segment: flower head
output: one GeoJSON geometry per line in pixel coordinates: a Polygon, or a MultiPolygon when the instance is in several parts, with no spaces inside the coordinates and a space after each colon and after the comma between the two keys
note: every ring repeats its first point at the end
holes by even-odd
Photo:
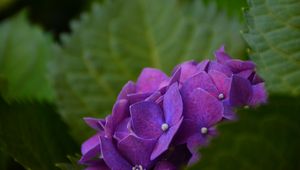
{"type": "Polygon", "coordinates": [[[263,81],[256,72],[254,63],[250,61],[245,61],[233,59],[225,52],[224,47],[222,47],[214,53],[217,60],[205,60],[201,62],[189,61],[182,63],[175,67],[173,72],[170,77],[158,69],[148,68],[143,69],[136,83],[129,81],[122,89],[118,96],[111,113],[105,119],[85,118],[86,123],[98,132],[82,144],[82,156],[80,163],[85,165],[90,169],[96,168],[101,169],[122,169],[135,170],[154,169],[158,170],[169,169],[176,169],[176,167],[194,163],[199,159],[198,148],[205,146],[209,143],[209,139],[217,135],[216,126],[224,120],[230,121],[236,119],[234,108],[242,106],[256,106],[267,101],[267,96],[263,81]]]}

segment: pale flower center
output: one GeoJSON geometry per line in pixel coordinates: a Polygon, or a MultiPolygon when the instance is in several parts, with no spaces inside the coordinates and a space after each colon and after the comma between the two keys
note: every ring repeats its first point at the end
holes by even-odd
{"type": "Polygon", "coordinates": [[[208,130],[206,127],[202,127],[201,130],[202,135],[203,134],[207,134],[208,130]]]}
{"type": "Polygon", "coordinates": [[[161,128],[163,131],[167,131],[169,129],[169,125],[167,123],[163,123],[161,126],[161,128]]]}
{"type": "Polygon", "coordinates": [[[142,165],[134,165],[136,166],[132,167],[132,170],[145,170],[147,169],[143,169],[142,165]]]}
{"type": "Polygon", "coordinates": [[[218,96],[218,100],[219,98],[221,100],[225,98],[224,94],[222,93],[221,92],[218,96]]]}

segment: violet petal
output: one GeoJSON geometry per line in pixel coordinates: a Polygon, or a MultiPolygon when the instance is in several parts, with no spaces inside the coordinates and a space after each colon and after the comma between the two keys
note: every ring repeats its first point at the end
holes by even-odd
{"type": "Polygon", "coordinates": [[[84,120],[86,123],[88,125],[92,128],[98,131],[102,131],[104,130],[103,121],[105,122],[105,120],[101,119],[93,118],[89,117],[85,117],[84,120]]]}
{"type": "Polygon", "coordinates": [[[197,69],[197,62],[193,61],[187,61],[183,63],[178,66],[179,67],[181,68],[180,82],[184,82],[185,81],[191,77],[195,74],[196,74],[198,70],[197,69]]]}
{"type": "Polygon", "coordinates": [[[236,106],[238,106],[247,105],[250,99],[251,99],[252,93],[252,88],[250,83],[248,80],[238,76],[233,75],[235,76],[232,76],[232,80],[229,101],[231,105],[236,106]]]}
{"type": "Polygon", "coordinates": [[[188,141],[187,142],[187,146],[192,153],[198,150],[200,146],[206,146],[208,143],[208,138],[205,136],[201,134],[194,134],[193,136],[189,137],[188,141]]]}
{"type": "Polygon", "coordinates": [[[181,71],[181,67],[180,67],[176,70],[175,71],[172,75],[170,79],[169,84],[170,85],[178,81],[180,81],[181,71]]]}
{"type": "Polygon", "coordinates": [[[152,93],[135,93],[131,94],[128,94],[127,97],[128,100],[130,105],[144,100],[148,98],[152,93]]]}
{"type": "Polygon", "coordinates": [[[230,68],[224,65],[214,61],[211,61],[209,64],[208,68],[208,72],[210,70],[216,70],[223,73],[228,76],[230,77],[233,73],[232,72],[230,68]]]}
{"type": "Polygon", "coordinates": [[[99,137],[99,133],[97,133],[97,134],[93,136],[84,142],[81,147],[81,152],[83,156],[82,157],[80,160],[81,163],[85,163],[87,161],[100,154],[100,148],[99,137]]]}
{"type": "Polygon", "coordinates": [[[223,44],[215,53],[215,56],[218,62],[222,64],[226,63],[227,61],[231,59],[231,57],[225,52],[225,48],[223,44]]]}
{"type": "Polygon", "coordinates": [[[161,161],[157,163],[156,164],[156,165],[154,169],[155,170],[177,170],[177,168],[171,163],[167,161],[161,161]]]}
{"type": "Polygon", "coordinates": [[[168,149],[171,142],[174,136],[178,130],[181,124],[183,119],[180,120],[166,131],[166,132],[161,135],[157,142],[151,155],[151,160],[153,160],[155,159],[168,149]]]}
{"type": "Polygon", "coordinates": [[[136,91],[136,87],[134,83],[135,82],[129,81],[123,86],[123,87],[120,93],[119,94],[117,99],[119,100],[122,99],[127,99],[127,95],[133,93],[137,92],[136,91]]]}
{"type": "Polygon", "coordinates": [[[244,61],[236,59],[235,60],[231,60],[226,62],[226,64],[229,68],[230,66],[231,71],[234,73],[238,73],[242,71],[248,70],[252,70],[257,66],[251,61],[244,61]]]}
{"type": "Polygon", "coordinates": [[[168,80],[168,76],[164,73],[161,71],[157,69],[151,68],[144,68],[138,79],[136,83],[136,91],[139,92],[145,93],[146,92],[152,92],[158,89],[160,83],[166,80],[168,80]]]}
{"type": "Polygon", "coordinates": [[[231,82],[231,78],[227,77],[226,75],[221,72],[215,70],[211,70],[210,69],[209,74],[211,77],[213,81],[220,93],[221,93],[226,96],[224,97],[226,98],[228,96],[230,88],[231,82]]]}
{"type": "Polygon", "coordinates": [[[129,117],[129,113],[128,106],[129,108],[128,101],[125,99],[121,99],[116,102],[113,108],[112,114],[110,118],[108,119],[107,120],[106,126],[105,128],[106,134],[108,137],[112,137],[116,127],[119,123],[127,117],[129,117]]]}
{"type": "Polygon", "coordinates": [[[207,67],[208,67],[210,61],[208,60],[209,59],[205,60],[197,64],[197,71],[207,71],[207,67]]]}
{"type": "Polygon", "coordinates": [[[104,161],[105,160],[101,159],[96,161],[92,164],[90,166],[89,164],[89,168],[88,166],[85,170],[110,170],[109,166],[108,168],[104,161]]]}
{"type": "Polygon", "coordinates": [[[129,118],[124,119],[121,123],[120,121],[120,123],[116,128],[114,135],[114,138],[118,140],[119,141],[126,137],[130,134],[130,131],[128,127],[129,124],[131,119],[129,118]]]}
{"type": "Polygon", "coordinates": [[[179,121],[182,115],[183,107],[183,105],[181,95],[178,89],[178,85],[179,84],[175,83],[174,84],[170,86],[168,90],[164,96],[163,104],[165,120],[167,124],[168,123],[171,126],[179,121]]]}
{"type": "Polygon", "coordinates": [[[252,86],[253,92],[252,98],[251,99],[249,105],[254,106],[258,105],[259,104],[266,103],[267,99],[267,93],[264,86],[264,83],[260,83],[252,86]]]}
{"type": "Polygon", "coordinates": [[[146,138],[155,138],[159,137],[162,133],[161,125],[164,123],[162,110],[161,109],[156,103],[150,102],[145,101],[145,102],[136,103],[130,107],[130,111],[132,119],[132,127],[134,131],[139,137],[146,138]]]}
{"type": "Polygon", "coordinates": [[[133,135],[129,135],[129,136],[125,138],[121,141],[118,143],[118,147],[121,153],[130,161],[132,165],[141,165],[145,168],[149,168],[148,167],[151,163],[150,159],[150,155],[152,151],[155,144],[156,140],[152,139],[143,139],[133,135]]]}
{"type": "MultiPolygon", "coordinates": [[[[195,134],[199,134],[200,130],[200,126],[198,124],[199,122],[194,121],[196,120],[186,119],[184,118],[180,127],[175,137],[175,139],[174,141],[176,145],[184,144],[186,143],[188,138],[195,134]]],[[[201,121],[200,123],[202,123],[201,121]]]]}
{"type": "Polygon", "coordinates": [[[251,79],[251,75],[253,74],[253,70],[245,70],[240,72],[236,75],[238,76],[246,79],[251,79]]]}
{"type": "Polygon", "coordinates": [[[114,170],[131,169],[132,167],[120,154],[115,147],[111,140],[111,139],[106,138],[102,136],[100,136],[101,144],[101,150],[103,157],[104,160],[108,167],[114,170]]]}
{"type": "Polygon", "coordinates": [[[201,88],[207,91],[215,96],[218,96],[219,94],[218,90],[214,84],[212,80],[208,74],[208,73],[201,71],[186,81],[183,85],[181,90],[183,99],[184,102],[186,100],[184,99],[188,96],[192,93],[193,93],[193,89],[200,88],[201,88]]]}
{"type": "Polygon", "coordinates": [[[206,124],[207,126],[211,126],[215,124],[221,120],[223,115],[223,107],[222,102],[221,102],[216,98],[204,90],[200,88],[194,89],[192,95],[190,95],[185,99],[184,106],[185,110],[184,111],[184,118],[194,120],[201,123],[202,124],[206,124]]]}

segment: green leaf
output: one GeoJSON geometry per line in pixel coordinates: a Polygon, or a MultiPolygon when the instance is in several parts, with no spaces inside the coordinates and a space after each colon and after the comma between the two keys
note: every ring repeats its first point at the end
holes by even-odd
{"type": "MultiPolygon", "coordinates": [[[[213,0],[217,5],[218,7],[218,9],[226,10],[229,15],[235,17],[240,16],[238,17],[242,18],[242,11],[241,9],[247,5],[247,1],[245,0],[213,0]]],[[[212,3],[212,0],[202,0],[207,4],[212,3]]]]}
{"type": "Polygon", "coordinates": [[[68,133],[68,129],[62,121],[57,113],[56,114],[53,107],[47,104],[29,103],[21,103],[13,102],[8,104],[1,98],[0,103],[1,112],[0,113],[0,149],[10,154],[13,158],[27,169],[40,170],[51,170],[55,169],[55,163],[66,161],[66,155],[75,153],[78,148],[73,140],[68,133]]]}
{"type": "Polygon", "coordinates": [[[212,5],[208,6],[204,6],[200,1],[192,1],[183,5],[175,0],[132,0],[128,1],[116,0],[114,1],[106,1],[100,6],[96,4],[91,12],[83,15],[80,20],[72,23],[72,35],[63,37],[63,45],[56,63],[53,66],[58,103],[61,112],[64,118],[73,129],[73,135],[77,137],[80,141],[90,135],[91,130],[82,122],[82,117],[86,116],[103,117],[111,111],[112,106],[117,94],[125,83],[129,80],[135,80],[143,67],[154,67],[159,68],[169,73],[174,66],[185,60],[195,59],[200,60],[206,58],[212,58],[214,50],[225,44],[230,53],[237,57],[241,57],[244,52],[244,44],[238,32],[240,28],[239,22],[229,18],[221,12],[217,12],[216,7],[212,5]]]}
{"type": "Polygon", "coordinates": [[[0,24],[0,93],[5,99],[10,100],[16,99],[21,100],[29,100],[33,99],[51,101],[53,98],[54,94],[47,77],[47,63],[54,55],[52,39],[39,28],[35,26],[33,26],[27,21],[25,12],[21,12],[20,14],[0,24]]]}
{"type": "Polygon", "coordinates": [[[5,154],[5,153],[0,151],[0,169],[4,170],[8,169],[8,163],[10,159],[9,155],[5,154]]]}
{"type": "Polygon", "coordinates": [[[16,1],[14,0],[0,0],[0,10],[1,10],[5,9],[11,5],[16,1]]]}
{"type": "Polygon", "coordinates": [[[239,122],[224,124],[219,127],[220,131],[220,135],[212,141],[208,148],[199,149],[202,155],[202,158],[198,164],[190,169],[215,170],[221,169],[226,170],[238,169],[249,170],[261,170],[270,169],[275,170],[296,169],[300,169],[299,155],[300,147],[299,142],[300,144],[300,113],[299,102],[300,98],[279,96],[275,96],[270,99],[269,104],[256,109],[242,110],[239,114],[240,118],[239,122]]]}
{"type": "Polygon", "coordinates": [[[300,18],[300,4],[299,0],[249,0],[250,9],[245,12],[249,30],[243,35],[252,49],[250,52],[252,58],[258,65],[259,72],[266,81],[267,87],[271,93],[275,93],[299,95],[300,93],[300,18]]]}
{"type": "Polygon", "coordinates": [[[0,169],[3,170],[24,170],[24,169],[21,165],[14,161],[12,157],[10,157],[6,152],[5,154],[2,150],[1,152],[1,146],[0,148],[0,169]]]}
{"type": "Polygon", "coordinates": [[[62,170],[80,170],[84,169],[84,166],[78,164],[78,160],[79,160],[81,156],[80,155],[76,155],[74,156],[68,156],[68,158],[70,162],[71,163],[60,163],[56,164],[57,167],[62,170]]]}

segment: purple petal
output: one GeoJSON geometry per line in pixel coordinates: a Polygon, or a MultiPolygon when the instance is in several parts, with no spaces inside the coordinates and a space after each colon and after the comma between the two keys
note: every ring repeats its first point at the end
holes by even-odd
{"type": "Polygon", "coordinates": [[[224,102],[223,101],[223,106],[224,110],[223,114],[223,118],[227,120],[237,120],[237,117],[234,111],[233,110],[232,106],[231,106],[228,104],[224,102]]]}
{"type": "Polygon", "coordinates": [[[130,111],[132,119],[132,126],[133,130],[139,137],[146,138],[155,138],[159,137],[162,133],[161,125],[164,123],[162,110],[161,109],[158,105],[152,102],[142,102],[135,104],[130,107],[130,111]]]}
{"type": "Polygon", "coordinates": [[[132,167],[120,154],[116,149],[111,140],[107,138],[101,136],[100,138],[101,142],[101,150],[103,158],[108,167],[112,169],[118,170],[127,169],[131,169],[132,167]]]}
{"type": "Polygon", "coordinates": [[[161,161],[157,163],[154,169],[155,170],[177,170],[177,168],[171,163],[167,161],[161,161]]]}
{"type": "Polygon", "coordinates": [[[87,140],[82,144],[81,148],[81,152],[83,156],[82,157],[79,162],[82,163],[84,163],[88,161],[98,155],[100,155],[100,149],[99,136],[100,134],[98,133],[87,140]]]}
{"type": "Polygon", "coordinates": [[[212,80],[208,74],[208,73],[201,71],[186,81],[183,85],[181,90],[183,98],[183,102],[184,101],[186,97],[190,95],[190,93],[192,93],[194,89],[199,88],[201,88],[207,91],[213,95],[216,96],[220,95],[219,94],[218,90],[212,80]]]}
{"type": "Polygon", "coordinates": [[[120,123],[116,128],[114,135],[114,138],[118,140],[119,141],[126,137],[130,134],[130,131],[128,127],[129,124],[131,119],[129,118],[124,119],[121,123],[120,121],[120,123]]]}
{"type": "Polygon", "coordinates": [[[156,140],[152,139],[143,139],[133,135],[129,135],[129,136],[125,138],[117,144],[120,151],[125,158],[130,161],[132,165],[141,165],[145,168],[148,168],[151,163],[150,159],[150,155],[152,151],[155,144],[156,140]]]}
{"type": "MultiPolygon", "coordinates": [[[[209,74],[211,77],[219,92],[223,94],[224,96],[225,94],[225,98],[228,96],[231,84],[231,78],[227,77],[226,75],[221,72],[215,70],[211,70],[210,69],[209,74]]],[[[216,97],[218,97],[217,95],[216,97]]]]}
{"type": "Polygon", "coordinates": [[[172,75],[170,79],[169,84],[170,85],[178,81],[180,81],[181,69],[181,67],[180,67],[176,70],[175,71],[172,75]]]}
{"type": "Polygon", "coordinates": [[[94,162],[90,165],[84,170],[110,170],[109,166],[108,168],[104,161],[105,160],[101,159],[99,160],[98,160],[94,162]]]}
{"type": "Polygon", "coordinates": [[[248,70],[252,70],[255,69],[256,66],[255,65],[252,61],[244,61],[236,59],[234,60],[227,61],[226,65],[229,67],[230,67],[231,71],[234,73],[238,73],[242,71],[248,70]]]}
{"type": "Polygon", "coordinates": [[[208,68],[208,72],[210,70],[215,70],[221,72],[226,75],[230,77],[232,74],[232,72],[229,67],[226,66],[222,64],[218,63],[214,61],[211,61],[209,64],[208,68]]]}
{"type": "Polygon", "coordinates": [[[253,70],[246,70],[242,71],[237,74],[236,75],[245,79],[249,79],[251,82],[252,73],[253,75],[253,70]]]}
{"type": "Polygon", "coordinates": [[[265,88],[264,83],[260,83],[252,86],[253,92],[252,98],[251,99],[249,105],[254,106],[258,105],[259,104],[266,103],[267,99],[267,93],[265,88]]]}
{"type": "Polygon", "coordinates": [[[107,120],[106,126],[105,128],[106,134],[109,138],[112,137],[116,127],[117,127],[118,124],[126,118],[129,117],[129,113],[128,106],[129,108],[128,101],[125,99],[121,99],[116,102],[113,108],[112,115],[107,120]]]}
{"type": "Polygon", "coordinates": [[[186,62],[185,62],[181,64],[178,66],[176,66],[181,68],[180,83],[181,81],[181,83],[185,81],[191,77],[195,74],[196,74],[198,69],[197,68],[197,62],[193,61],[188,61],[186,62]]]}
{"type": "Polygon", "coordinates": [[[248,104],[249,100],[251,99],[252,93],[252,88],[250,82],[246,79],[234,75],[232,78],[231,90],[230,91],[230,96],[229,100],[231,105],[236,106],[240,106],[248,104]]]}
{"type": "Polygon", "coordinates": [[[206,146],[208,144],[208,140],[207,136],[205,136],[199,133],[200,134],[194,134],[193,136],[189,137],[189,139],[187,141],[187,146],[192,153],[196,152],[199,148],[199,147],[204,146],[206,146]]]}
{"type": "Polygon", "coordinates": [[[226,63],[228,60],[231,60],[231,57],[225,52],[225,48],[223,44],[215,53],[215,56],[218,62],[222,64],[226,63]]]}
{"type": "Polygon", "coordinates": [[[145,99],[145,101],[155,102],[158,98],[162,96],[161,92],[159,91],[155,91],[157,92],[152,93],[150,96],[145,99]]]}
{"type": "Polygon", "coordinates": [[[192,156],[189,161],[188,164],[189,167],[197,163],[200,159],[200,153],[199,155],[198,150],[196,150],[196,151],[192,153],[192,156]]]}
{"type": "Polygon", "coordinates": [[[161,71],[157,69],[151,68],[144,68],[137,81],[136,86],[137,92],[141,92],[143,93],[148,92],[152,92],[158,89],[159,86],[163,81],[168,80],[168,76],[164,73],[161,71]]]}
{"type": "Polygon", "coordinates": [[[182,116],[183,106],[181,95],[178,89],[178,85],[179,84],[175,83],[174,84],[170,86],[168,90],[164,96],[163,104],[165,120],[167,124],[168,123],[171,126],[179,121],[182,116]]]}
{"type": "Polygon", "coordinates": [[[119,100],[122,99],[127,99],[127,95],[133,93],[135,93],[136,89],[136,87],[134,83],[135,82],[129,81],[123,86],[123,87],[120,93],[119,94],[117,99],[119,100]]]}
{"type": "Polygon", "coordinates": [[[138,102],[143,101],[151,95],[153,93],[132,93],[134,94],[129,94],[127,97],[130,105],[138,102]]]}
{"type": "Polygon", "coordinates": [[[203,61],[199,63],[198,63],[197,67],[197,71],[207,71],[207,67],[208,67],[210,61],[208,59],[203,61]]]}
{"type": "Polygon", "coordinates": [[[184,114],[184,118],[194,120],[198,122],[202,125],[211,126],[215,124],[221,120],[223,116],[223,107],[222,102],[221,102],[216,98],[204,90],[200,88],[198,88],[193,91],[192,95],[189,95],[184,102],[184,109],[185,107],[184,114]]]}
{"type": "Polygon", "coordinates": [[[185,144],[187,142],[188,138],[195,134],[199,134],[200,132],[200,128],[199,123],[194,120],[187,119],[183,119],[183,121],[175,137],[175,139],[174,141],[176,145],[185,144]]]}
{"type": "Polygon", "coordinates": [[[178,130],[181,124],[183,119],[180,120],[166,131],[166,132],[161,135],[157,142],[151,155],[151,160],[153,160],[155,159],[168,149],[171,142],[174,136],[178,130]]]}
{"type": "Polygon", "coordinates": [[[162,108],[163,108],[163,100],[164,96],[162,96],[158,98],[155,102],[156,103],[162,108]]]}
{"type": "Polygon", "coordinates": [[[98,119],[89,117],[85,117],[84,120],[86,123],[88,125],[92,128],[98,131],[103,131],[104,129],[105,122],[104,124],[102,123],[106,121],[102,119],[98,119]]]}
{"type": "Polygon", "coordinates": [[[255,72],[253,79],[252,80],[252,84],[256,84],[264,82],[262,78],[256,73],[255,72]]]}

